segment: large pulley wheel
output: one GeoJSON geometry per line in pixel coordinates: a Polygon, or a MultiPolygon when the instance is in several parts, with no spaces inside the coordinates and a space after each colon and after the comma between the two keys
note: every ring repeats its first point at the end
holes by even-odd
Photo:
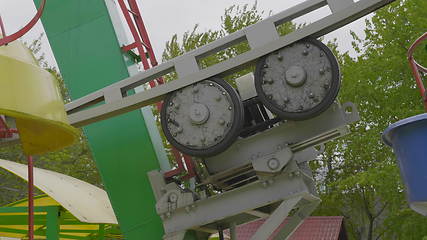
{"type": "Polygon", "coordinates": [[[168,141],[179,150],[184,153],[193,156],[205,157],[215,155],[227,149],[236,139],[241,131],[244,115],[242,103],[238,94],[228,83],[223,80],[218,78],[203,81],[176,91],[168,95],[164,101],[161,113],[161,122],[163,131],[168,141]]]}
{"type": "Polygon", "coordinates": [[[255,87],[258,95],[263,104],[272,112],[284,119],[295,120],[305,120],[317,116],[328,108],[334,101],[338,93],[340,85],[340,76],[339,67],[336,58],[328,47],[318,40],[309,38],[302,40],[263,57],[257,63],[255,74],[255,87]]]}

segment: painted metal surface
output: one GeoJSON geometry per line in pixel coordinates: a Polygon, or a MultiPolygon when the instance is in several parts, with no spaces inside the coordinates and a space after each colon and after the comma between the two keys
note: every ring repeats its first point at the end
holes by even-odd
{"type": "MultiPolygon", "coordinates": [[[[35,208],[36,213],[35,218],[36,227],[35,232],[35,239],[42,239],[54,240],[79,239],[83,240],[94,239],[105,239],[105,237],[109,239],[123,239],[116,225],[112,224],[93,224],[81,222],[74,217],[70,212],[62,208],[61,204],[56,201],[51,197],[47,195],[41,195],[34,198],[35,208]]],[[[27,235],[27,210],[28,200],[24,199],[19,201],[0,207],[0,239],[3,240],[2,237],[13,237],[19,239],[26,239],[27,235]]]]}
{"type": "Polygon", "coordinates": [[[67,116],[64,109],[64,105],[57,81],[53,75],[47,71],[39,67],[30,50],[24,46],[21,42],[14,42],[0,48],[0,115],[4,115],[15,118],[21,141],[23,145],[24,152],[28,155],[40,154],[60,149],[73,143],[78,138],[78,130],[69,125],[67,116]]]}
{"type": "Polygon", "coordinates": [[[427,97],[425,88],[424,84],[422,80],[422,74],[421,76],[420,72],[427,74],[427,68],[423,66],[416,62],[413,55],[415,51],[415,50],[423,41],[427,40],[427,32],[421,36],[413,43],[409,49],[407,54],[409,63],[413,74],[416,81],[417,85],[420,90],[421,96],[422,96],[425,110],[427,111],[427,97]]]}
{"type": "MultiPolygon", "coordinates": [[[[139,110],[83,128],[88,140],[113,208],[126,239],[141,239],[141,235],[148,239],[161,239],[163,232],[161,222],[155,211],[155,200],[147,177],[145,172],[160,168],[144,119],[139,110]]],[[[76,99],[129,76],[127,67],[133,64],[130,58],[125,62],[106,6],[104,1],[94,0],[50,0],[42,17],[42,21],[59,67],[73,99],[76,99]]],[[[41,1],[35,0],[37,4],[41,1]]]]}
{"type": "MultiPolygon", "coordinates": [[[[81,222],[94,223],[105,223],[116,224],[118,223],[107,195],[105,191],[95,186],[75,178],[55,172],[38,168],[34,168],[34,186],[48,194],[72,214],[81,222]]],[[[27,166],[25,165],[6,160],[0,160],[0,167],[3,168],[28,181],[27,166]]]]}

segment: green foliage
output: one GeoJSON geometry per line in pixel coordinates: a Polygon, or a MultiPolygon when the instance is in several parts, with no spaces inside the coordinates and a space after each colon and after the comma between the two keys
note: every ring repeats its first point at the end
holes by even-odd
{"type": "MultiPolygon", "coordinates": [[[[397,2],[376,12],[372,19],[366,21],[365,40],[352,33],[354,40],[353,45],[360,56],[354,59],[343,53],[339,58],[342,66],[343,82],[339,97],[342,102],[351,101],[357,104],[362,120],[352,127],[352,134],[328,145],[323,157],[314,165],[317,169],[317,176],[323,202],[316,213],[320,215],[336,214],[345,216],[351,239],[420,239],[427,234],[427,220],[408,208],[396,161],[391,149],[383,144],[380,137],[383,130],[390,124],[404,118],[422,113],[423,107],[419,93],[411,74],[405,54],[411,43],[427,29],[427,16],[423,10],[427,8],[427,2],[423,0],[410,0],[397,2]]],[[[421,63],[427,63],[427,54],[420,49],[415,56],[421,63]]]]}
{"type": "MultiPolygon", "coordinates": [[[[38,156],[34,156],[34,165],[38,167],[66,174],[101,187],[101,181],[90,151],[87,140],[81,131],[80,137],[75,144],[59,151],[53,152],[38,156]]],[[[26,182],[14,175],[0,168],[0,206],[27,197],[27,193],[26,182]]],[[[69,102],[70,98],[61,76],[56,69],[51,67],[45,62],[44,55],[40,55],[41,41],[41,35],[38,39],[34,40],[31,44],[27,45],[33,53],[40,66],[55,75],[59,82],[62,94],[65,102],[69,102]]],[[[18,145],[0,147],[0,159],[4,159],[26,164],[28,159],[23,155],[21,146],[18,145]]],[[[39,191],[35,194],[42,194],[39,191]]]]}

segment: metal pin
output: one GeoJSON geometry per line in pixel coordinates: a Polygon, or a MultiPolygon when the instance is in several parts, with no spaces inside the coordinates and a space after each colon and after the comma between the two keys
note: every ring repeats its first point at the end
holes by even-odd
{"type": "Polygon", "coordinates": [[[222,95],[226,95],[226,92],[222,92],[222,95]]]}
{"type": "Polygon", "coordinates": [[[228,110],[232,110],[232,107],[230,106],[229,105],[228,110]]]}
{"type": "Polygon", "coordinates": [[[309,98],[312,98],[310,99],[314,98],[314,94],[312,92],[309,94],[309,98]]]}
{"type": "Polygon", "coordinates": [[[209,83],[209,86],[213,86],[214,84],[213,83],[209,83]]]}
{"type": "Polygon", "coordinates": [[[324,86],[325,89],[328,89],[329,87],[329,83],[325,83],[324,86]]]}

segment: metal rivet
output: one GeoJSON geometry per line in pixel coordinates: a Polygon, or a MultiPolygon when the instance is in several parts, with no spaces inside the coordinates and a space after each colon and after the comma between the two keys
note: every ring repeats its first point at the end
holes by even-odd
{"type": "Polygon", "coordinates": [[[173,102],[171,102],[170,101],[169,106],[173,106],[173,102]]]}
{"type": "Polygon", "coordinates": [[[213,83],[209,83],[209,86],[213,86],[214,84],[213,83]]]}
{"type": "Polygon", "coordinates": [[[309,48],[310,46],[310,44],[306,44],[306,48],[309,48]]]}
{"type": "Polygon", "coordinates": [[[226,95],[226,91],[225,93],[223,90],[222,95],[226,95]]]}
{"type": "Polygon", "coordinates": [[[307,50],[303,50],[303,55],[308,55],[308,51],[307,50]]]}
{"type": "Polygon", "coordinates": [[[325,89],[328,89],[329,87],[329,83],[325,83],[324,86],[325,89]]]}
{"type": "Polygon", "coordinates": [[[309,94],[309,98],[312,98],[310,99],[314,98],[314,94],[312,92],[309,94]]]}
{"type": "Polygon", "coordinates": [[[285,103],[288,103],[290,101],[288,97],[285,97],[284,100],[285,103]]]}
{"type": "Polygon", "coordinates": [[[277,58],[280,62],[281,61],[283,60],[283,56],[279,55],[278,54],[277,58]]]}
{"type": "Polygon", "coordinates": [[[320,52],[320,57],[323,57],[324,55],[324,53],[322,52],[320,52]]]}
{"type": "Polygon", "coordinates": [[[270,99],[273,99],[273,95],[268,95],[269,100],[270,99]]]}
{"type": "Polygon", "coordinates": [[[228,106],[228,110],[232,110],[232,109],[231,105],[229,108],[228,106]]]}
{"type": "Polygon", "coordinates": [[[264,64],[263,66],[264,68],[268,68],[270,66],[268,64],[264,64]]]}
{"type": "Polygon", "coordinates": [[[178,127],[177,129],[177,133],[182,133],[183,132],[183,128],[182,127],[178,127]]]}
{"type": "Polygon", "coordinates": [[[321,68],[319,72],[320,72],[321,76],[322,75],[325,73],[325,69],[323,68],[321,68]]]}

